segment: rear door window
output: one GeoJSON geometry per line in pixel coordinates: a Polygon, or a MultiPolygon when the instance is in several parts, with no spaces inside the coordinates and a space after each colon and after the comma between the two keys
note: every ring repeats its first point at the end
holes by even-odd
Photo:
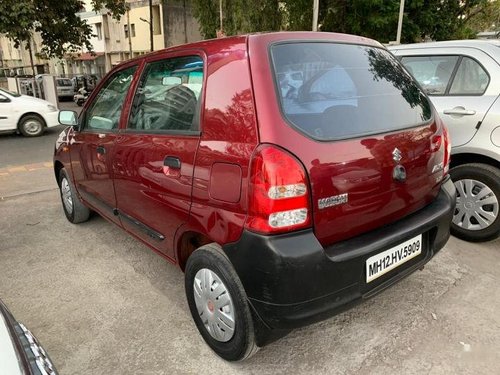
{"type": "Polygon", "coordinates": [[[168,59],[152,62],[147,65],[141,78],[135,95],[127,128],[133,130],[149,132],[154,131],[162,131],[189,132],[199,130],[199,109],[203,78],[203,59],[198,56],[188,56],[168,59]]]}
{"type": "Polygon", "coordinates": [[[68,87],[72,87],[72,81],[69,79],[57,79],[56,82],[57,82],[57,86],[68,87]]]}
{"type": "Polygon", "coordinates": [[[452,77],[453,72],[460,56],[452,56],[444,55],[442,56],[411,56],[403,57],[401,60],[404,65],[420,84],[427,94],[432,95],[444,95],[452,77]]]}
{"type": "Polygon", "coordinates": [[[426,123],[431,119],[431,107],[425,95],[410,75],[404,70],[399,62],[386,50],[370,46],[317,42],[296,42],[290,43],[276,44],[271,47],[271,55],[276,87],[282,112],[287,121],[311,138],[319,140],[334,140],[398,130],[426,123]]]}

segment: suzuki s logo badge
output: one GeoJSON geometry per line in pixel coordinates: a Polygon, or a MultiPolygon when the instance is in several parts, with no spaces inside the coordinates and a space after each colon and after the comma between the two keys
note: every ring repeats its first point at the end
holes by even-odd
{"type": "Polygon", "coordinates": [[[393,172],[393,179],[396,181],[400,182],[404,182],[405,181],[407,176],[406,171],[406,170],[402,165],[398,165],[394,167],[393,172]]]}
{"type": "Polygon", "coordinates": [[[402,158],[402,154],[400,150],[397,148],[395,148],[392,153],[394,162],[398,163],[400,162],[402,158]]]}

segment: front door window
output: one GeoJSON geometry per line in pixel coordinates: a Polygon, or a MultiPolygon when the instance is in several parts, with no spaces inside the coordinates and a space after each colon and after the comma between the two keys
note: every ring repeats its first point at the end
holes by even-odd
{"type": "Polygon", "coordinates": [[[91,131],[110,131],[119,127],[119,123],[124,101],[137,66],[134,66],[117,72],[109,78],[98,94],[88,111],[86,112],[83,129],[91,131]]]}

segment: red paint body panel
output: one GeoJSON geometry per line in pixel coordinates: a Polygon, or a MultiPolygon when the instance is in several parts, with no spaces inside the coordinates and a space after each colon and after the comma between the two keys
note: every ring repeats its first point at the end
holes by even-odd
{"type": "Polygon", "coordinates": [[[209,189],[210,197],[213,199],[230,203],[236,203],[240,200],[241,194],[241,182],[242,172],[240,167],[235,164],[223,163],[217,162],[212,165],[210,180],[210,191],[209,189]]]}
{"type": "Polygon", "coordinates": [[[142,134],[125,133],[120,135],[115,145],[115,152],[113,164],[113,171],[118,211],[130,216],[165,236],[165,241],[152,241],[148,235],[141,231],[132,223],[122,220],[124,227],[170,258],[175,259],[173,248],[173,241],[176,230],[182,224],[187,222],[191,203],[191,192],[194,156],[199,142],[198,137],[180,136],[171,136],[167,138],[163,136],[142,134]],[[179,173],[166,175],[163,166],[163,162],[166,156],[177,156],[182,162],[179,173]]]}
{"type": "MultiPolygon", "coordinates": [[[[340,34],[299,32],[263,34],[219,39],[175,47],[136,58],[112,71],[135,64],[139,66],[123,107],[119,132],[101,137],[97,134],[72,132],[71,149],[72,175],[83,198],[87,201],[87,193],[92,194],[164,235],[167,240],[160,244],[154,242],[131,225],[123,222],[125,229],[171,259],[175,259],[180,239],[186,231],[196,231],[222,245],[239,240],[242,233],[247,213],[249,168],[252,156],[257,146],[263,143],[276,144],[293,154],[302,162],[309,177],[314,231],[321,243],[326,245],[355,236],[394,221],[430,203],[435,197],[439,188],[436,177],[429,172],[442,156],[440,152],[432,154],[429,138],[439,130],[435,122],[402,131],[362,138],[331,142],[319,142],[305,136],[287,123],[281,113],[272,75],[269,53],[270,44],[286,40],[314,40],[381,46],[370,39],[340,34]],[[148,61],[191,54],[202,55],[204,62],[204,76],[200,122],[201,136],[151,135],[137,135],[124,131],[138,80],[148,61]],[[406,156],[405,163],[409,176],[406,186],[399,185],[391,177],[393,165],[391,153],[396,145],[406,156]],[[348,192],[349,204],[318,210],[317,200],[348,192]],[[179,172],[165,169],[161,162],[167,156],[179,157],[183,166],[179,172]],[[106,160],[98,160],[94,150],[100,144],[110,149],[106,160]]],[[[102,86],[102,81],[86,103],[85,111],[102,86]]],[[[112,216],[108,218],[121,226],[121,221],[112,216]]]]}
{"type": "MultiPolygon", "coordinates": [[[[206,44],[205,52],[209,55],[201,140],[196,159],[193,183],[193,202],[189,225],[182,229],[200,231],[219,244],[223,244],[236,241],[242,234],[246,213],[249,164],[251,156],[258,143],[257,128],[246,43],[246,37],[235,37],[206,44]],[[241,182],[236,184],[241,186],[241,197],[235,204],[212,198],[209,194],[211,170],[213,163],[227,163],[239,165],[241,169],[241,182]]],[[[183,233],[179,231],[177,238],[183,233]]]]}
{"type": "Polygon", "coordinates": [[[120,224],[119,218],[113,215],[112,210],[116,205],[116,199],[113,184],[111,166],[113,155],[114,144],[117,134],[113,133],[75,132],[72,137],[70,151],[73,181],[79,193],[83,199],[91,204],[93,208],[101,214],[117,224],[120,224]],[[102,155],[97,152],[98,147],[104,148],[106,154],[102,155]]]}

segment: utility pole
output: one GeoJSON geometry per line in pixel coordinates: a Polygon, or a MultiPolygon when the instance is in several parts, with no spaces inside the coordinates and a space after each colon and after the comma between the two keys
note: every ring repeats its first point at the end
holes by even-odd
{"type": "Polygon", "coordinates": [[[37,97],[36,83],[35,76],[36,75],[33,57],[32,45],[31,44],[32,39],[31,34],[29,34],[29,38],[27,42],[27,47],[29,52],[30,62],[31,67],[33,76],[31,82],[33,93],[33,97],[37,97]]]}
{"type": "Polygon", "coordinates": [[[317,31],[318,29],[318,24],[319,6],[319,0],[313,0],[313,16],[312,31],[317,31]]]}
{"type": "Polygon", "coordinates": [[[223,15],[222,4],[222,0],[219,0],[220,19],[220,30],[222,33],[223,29],[223,15]]]}
{"type": "Polygon", "coordinates": [[[150,41],[150,50],[153,51],[154,51],[153,32],[153,11],[152,0],[149,0],[149,21],[150,41]]]}
{"type": "Polygon", "coordinates": [[[404,14],[404,10],[405,0],[400,0],[400,5],[399,16],[397,33],[396,44],[400,44],[402,29],[402,23],[404,14]]]}
{"type": "Polygon", "coordinates": [[[187,25],[186,5],[186,0],[183,0],[183,12],[184,30],[184,43],[188,43],[187,25]]]}
{"type": "Polygon", "coordinates": [[[128,34],[129,52],[129,58],[130,60],[133,56],[133,53],[131,36],[131,32],[130,15],[129,13],[130,9],[128,5],[127,6],[127,22],[128,34]]]}
{"type": "Polygon", "coordinates": [[[30,63],[32,71],[33,77],[36,75],[34,64],[33,54],[31,42],[31,35],[30,35],[28,40],[27,41],[27,46],[29,53],[30,63]]]}

